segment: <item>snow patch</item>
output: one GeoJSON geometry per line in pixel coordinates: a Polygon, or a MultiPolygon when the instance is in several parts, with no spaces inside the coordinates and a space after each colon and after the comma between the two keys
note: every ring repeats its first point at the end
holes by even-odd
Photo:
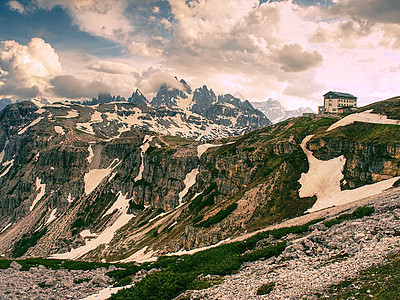
{"type": "Polygon", "coordinates": [[[199,167],[197,167],[187,174],[184,180],[184,184],[185,186],[183,190],[179,193],[179,205],[180,205],[184,204],[183,199],[188,192],[189,190],[196,182],[197,175],[199,174],[199,167]]]}
{"type": "Polygon", "coordinates": [[[149,144],[154,137],[149,135],[146,135],[144,138],[142,145],[140,146],[141,152],[141,164],[139,169],[139,173],[134,180],[134,182],[136,182],[142,179],[142,177],[144,169],[144,154],[148,149],[150,145],[149,144]]]}
{"type": "Polygon", "coordinates": [[[5,150],[9,142],[9,140],[7,139],[4,146],[2,151],[0,153],[0,162],[1,164],[3,160],[5,155],[5,150]]]}
{"type": "Polygon", "coordinates": [[[7,230],[12,224],[11,222],[5,226],[1,231],[0,233],[1,233],[7,230]]]}
{"type": "Polygon", "coordinates": [[[30,211],[32,211],[37,203],[37,202],[41,200],[45,193],[45,189],[46,185],[47,184],[41,183],[41,178],[40,180],[37,176],[36,181],[36,191],[38,191],[38,193],[31,206],[30,207],[30,211]]]}
{"type": "Polygon", "coordinates": [[[202,158],[201,157],[209,148],[218,147],[225,145],[226,144],[218,144],[220,145],[211,144],[205,143],[207,144],[202,144],[197,147],[198,157],[198,158],[202,158]]]}
{"type": "Polygon", "coordinates": [[[118,210],[121,214],[123,211],[127,211],[129,207],[129,203],[131,199],[126,199],[126,197],[120,197],[121,193],[121,191],[117,199],[113,204],[106,212],[102,217],[104,217],[107,215],[111,214],[116,210],[118,210]]]}
{"type": "Polygon", "coordinates": [[[9,171],[13,165],[14,159],[12,159],[12,160],[4,162],[2,165],[3,167],[6,166],[8,167],[0,174],[0,178],[6,175],[9,171]]]}
{"type": "MultiPolygon", "coordinates": [[[[71,118],[75,118],[79,116],[79,112],[77,110],[73,109],[71,110],[69,110],[66,116],[56,116],[56,118],[67,118],[65,119],[71,118]]],[[[61,106],[64,107],[66,106],[61,106]]]]}
{"type": "Polygon", "coordinates": [[[89,155],[86,159],[88,162],[88,164],[92,164],[91,163],[94,157],[94,153],[92,147],[92,146],[90,143],[89,146],[87,150],[88,150],[89,154],[89,155]]]}
{"type": "Polygon", "coordinates": [[[59,126],[54,126],[54,129],[57,134],[65,135],[65,131],[64,131],[63,127],[59,126]]]}
{"type": "Polygon", "coordinates": [[[307,212],[312,212],[334,206],[346,204],[355,201],[371,196],[376,195],[393,186],[393,185],[400,177],[397,177],[372,184],[363,186],[352,190],[341,190],[340,183],[344,176],[342,172],[346,161],[343,155],[339,157],[326,161],[319,160],[313,156],[312,152],[306,148],[306,145],[313,136],[312,135],[306,137],[300,145],[307,157],[310,166],[308,172],[302,174],[299,182],[301,186],[299,193],[300,198],[317,196],[317,201],[307,212]]]}
{"type": "Polygon", "coordinates": [[[74,200],[71,195],[71,194],[70,192],[67,198],[67,201],[70,203],[72,203],[74,200]]]}
{"type": "Polygon", "coordinates": [[[90,230],[82,230],[84,231],[80,232],[80,236],[83,238],[92,237],[96,237],[99,235],[95,233],[91,233],[90,230]]]}
{"type": "Polygon", "coordinates": [[[103,300],[108,299],[110,298],[112,294],[114,294],[123,289],[131,288],[134,285],[126,285],[128,286],[118,287],[108,287],[103,289],[98,293],[87,297],[81,300],[103,300]]]}
{"type": "Polygon", "coordinates": [[[43,118],[44,117],[39,117],[33,121],[28,125],[22,129],[18,131],[18,135],[21,135],[26,132],[27,129],[39,123],[43,118]]]}
{"type": "Polygon", "coordinates": [[[110,174],[120,163],[119,159],[117,157],[110,165],[108,168],[102,169],[93,169],[84,175],[85,189],[85,194],[88,195],[100,184],[102,180],[110,174]]]}
{"type": "Polygon", "coordinates": [[[132,261],[139,263],[149,262],[156,261],[157,259],[157,257],[153,257],[154,254],[158,251],[150,250],[146,253],[147,248],[148,250],[148,246],[146,246],[144,247],[127,258],[123,260],[119,261],[120,262],[125,263],[134,262],[132,261]]]}
{"type": "Polygon", "coordinates": [[[58,208],[53,209],[50,215],[48,220],[45,222],[45,226],[49,224],[56,219],[56,215],[57,209],[58,208]]]}
{"type": "Polygon", "coordinates": [[[330,131],[342,126],[345,126],[351,124],[355,122],[359,122],[377,124],[383,124],[400,125],[400,120],[388,119],[387,116],[386,116],[378,114],[371,114],[372,110],[368,110],[360,113],[356,113],[349,115],[330,126],[326,131],[330,131]]]}
{"type": "MultiPolygon", "coordinates": [[[[114,223],[103,231],[95,238],[89,241],[87,241],[85,245],[72,250],[69,252],[61,254],[55,254],[51,256],[51,258],[60,259],[76,259],[95,249],[99,246],[105,244],[109,244],[113,238],[116,232],[117,231],[128,223],[128,222],[135,216],[131,214],[127,214],[127,207],[124,207],[120,213],[120,214],[114,223]]],[[[119,192],[118,197],[123,199],[117,199],[117,201],[127,201],[126,196],[119,192]]]]}
{"type": "Polygon", "coordinates": [[[303,173],[299,181],[301,185],[299,192],[299,196],[302,198],[316,195],[318,199],[323,199],[339,193],[341,189],[340,186],[340,182],[344,176],[342,173],[346,160],[343,155],[339,157],[326,161],[320,160],[314,157],[312,152],[305,147],[314,135],[310,135],[305,138],[300,145],[307,157],[309,164],[309,169],[307,173],[303,173]]]}

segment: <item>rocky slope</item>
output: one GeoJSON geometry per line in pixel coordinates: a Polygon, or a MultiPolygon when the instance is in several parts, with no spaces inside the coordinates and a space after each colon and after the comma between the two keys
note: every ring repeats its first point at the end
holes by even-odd
{"type": "MultiPolygon", "coordinates": [[[[244,264],[238,273],[225,277],[222,284],[200,291],[188,291],[185,299],[263,299],[321,299],[335,297],[328,291],[328,287],[357,276],[359,272],[373,266],[385,264],[388,260],[388,256],[400,254],[400,240],[399,236],[400,220],[400,190],[396,189],[387,192],[380,196],[362,200],[353,206],[367,205],[375,208],[375,214],[355,220],[347,220],[328,228],[323,223],[313,224],[313,231],[306,236],[288,235],[282,239],[287,241],[287,246],[284,252],[278,257],[244,264]],[[257,295],[258,290],[264,283],[274,287],[264,296],[257,295]]],[[[335,216],[341,209],[333,208],[308,218],[335,216]]],[[[348,213],[355,210],[350,206],[342,208],[342,213],[348,213]]]]}
{"type": "MultiPolygon", "coordinates": [[[[0,253],[7,256],[54,256],[62,259],[119,260],[139,260],[184,249],[188,250],[209,245],[259,229],[271,224],[298,216],[333,195],[321,195],[311,181],[307,193],[302,190],[308,182],[300,181],[302,174],[312,174],[315,170],[309,167],[311,162],[322,165],[327,158],[336,163],[337,156],[344,155],[324,176],[313,175],[321,180],[319,187],[334,187],[330,191],[343,193],[342,189],[350,189],[388,180],[396,180],[399,175],[398,137],[398,125],[354,123],[326,131],[338,119],[320,118],[315,119],[301,118],[292,119],[236,137],[219,138],[207,144],[176,136],[191,126],[188,121],[177,124],[178,115],[170,115],[172,110],[119,102],[101,104],[95,107],[69,104],[57,104],[39,109],[31,103],[20,103],[8,107],[0,116],[0,145],[3,167],[0,173],[0,253]],[[308,135],[314,135],[307,146],[316,156],[310,156],[302,143],[308,135]],[[376,133],[383,130],[391,139],[376,139],[376,133]],[[331,173],[338,174],[337,181],[330,182],[331,173]],[[373,134],[365,130],[365,126],[370,126],[373,134]],[[357,172],[365,174],[358,178],[357,172]],[[341,136],[340,145],[336,137],[341,136]]],[[[392,109],[384,109],[386,102],[374,106],[382,114],[398,110],[399,102],[389,100],[392,109]]],[[[202,134],[201,125],[193,125],[193,133],[202,134]]],[[[204,103],[197,101],[199,110],[207,110],[204,103]]],[[[226,95],[221,101],[237,101],[226,95]]],[[[203,89],[201,93],[213,97],[211,92],[203,89]]],[[[400,119],[400,115],[391,114],[391,118],[400,119]]],[[[374,116],[374,111],[365,114],[374,116]]]]}

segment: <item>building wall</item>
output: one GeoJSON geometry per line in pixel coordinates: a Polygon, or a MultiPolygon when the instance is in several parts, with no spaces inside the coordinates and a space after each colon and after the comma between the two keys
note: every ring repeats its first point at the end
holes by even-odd
{"type": "Polygon", "coordinates": [[[329,98],[324,98],[324,102],[325,112],[328,113],[338,113],[338,108],[341,107],[357,107],[357,101],[356,99],[352,99],[340,98],[341,99],[336,98],[328,99],[329,98]]]}

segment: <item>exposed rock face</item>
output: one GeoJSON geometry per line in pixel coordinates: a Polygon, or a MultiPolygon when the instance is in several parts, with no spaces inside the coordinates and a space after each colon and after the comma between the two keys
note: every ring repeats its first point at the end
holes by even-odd
{"type": "Polygon", "coordinates": [[[148,103],[146,97],[142,94],[140,90],[137,89],[132,95],[132,96],[128,98],[128,102],[138,105],[144,105],[144,106],[148,105],[148,103]]]}
{"type": "Polygon", "coordinates": [[[314,139],[309,143],[309,147],[314,150],[315,156],[321,159],[326,160],[337,157],[339,153],[344,154],[347,159],[344,174],[344,180],[341,185],[345,189],[351,189],[375,182],[391,178],[396,176],[400,176],[400,167],[398,163],[400,156],[400,144],[376,144],[369,142],[363,142],[344,140],[340,138],[323,137],[314,139]]]}
{"type": "MultiPolygon", "coordinates": [[[[366,199],[354,206],[363,205],[375,206],[376,212],[371,216],[366,216],[361,219],[345,221],[332,227],[328,228],[322,224],[314,224],[312,233],[304,237],[291,234],[282,239],[287,241],[287,248],[279,257],[250,263],[245,263],[237,274],[226,276],[222,284],[200,291],[188,292],[187,298],[192,299],[259,299],[256,293],[258,288],[267,283],[274,283],[274,287],[268,295],[268,299],[323,299],[333,297],[326,290],[332,285],[357,276],[359,272],[373,266],[384,264],[388,255],[398,254],[400,247],[399,231],[400,225],[400,193],[398,189],[394,191],[388,191],[383,196],[366,199]]],[[[319,214],[325,216],[338,208],[319,214]]],[[[349,208],[347,212],[355,209],[349,208]]]]}

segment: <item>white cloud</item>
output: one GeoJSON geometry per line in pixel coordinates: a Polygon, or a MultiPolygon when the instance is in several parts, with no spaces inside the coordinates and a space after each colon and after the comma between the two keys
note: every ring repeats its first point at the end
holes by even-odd
{"type": "Polygon", "coordinates": [[[153,58],[158,57],[162,54],[162,50],[156,47],[153,47],[151,44],[133,41],[129,43],[128,48],[130,53],[134,55],[139,56],[150,58],[153,58]]]}
{"type": "Polygon", "coordinates": [[[129,65],[122,63],[107,61],[98,61],[89,65],[89,69],[96,71],[101,72],[112,74],[132,74],[136,72],[134,68],[129,65]]]}
{"type": "Polygon", "coordinates": [[[10,10],[16,11],[20,13],[21,14],[23,14],[25,12],[25,8],[24,5],[17,1],[9,1],[7,4],[10,10]]]}
{"type": "Polygon", "coordinates": [[[0,42],[0,95],[5,96],[32,97],[43,93],[49,87],[49,80],[55,76],[62,74],[63,72],[58,56],[50,44],[39,38],[34,38],[26,45],[22,45],[12,40],[0,42]]]}
{"type": "Polygon", "coordinates": [[[126,38],[126,35],[134,29],[130,21],[125,17],[124,12],[127,5],[127,1],[119,0],[35,0],[37,7],[50,10],[56,6],[60,6],[67,9],[74,21],[81,29],[91,34],[108,38],[120,42],[126,38]]]}

